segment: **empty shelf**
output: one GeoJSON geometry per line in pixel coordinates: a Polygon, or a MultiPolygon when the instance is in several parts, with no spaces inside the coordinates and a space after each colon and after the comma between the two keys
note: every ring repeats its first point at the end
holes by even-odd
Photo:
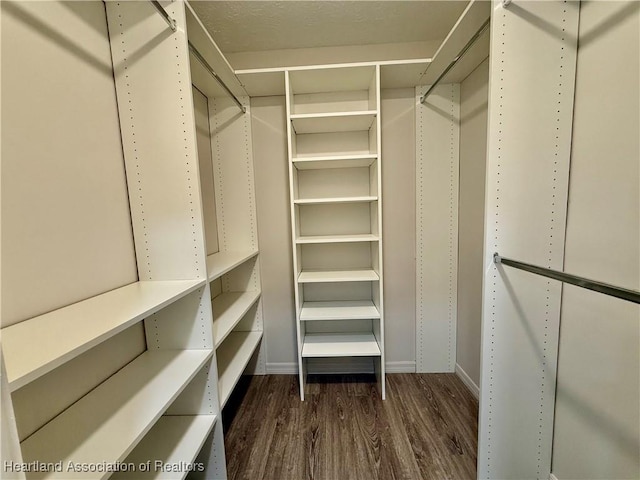
{"type": "Polygon", "coordinates": [[[55,462],[62,461],[65,466],[62,472],[40,472],[31,478],[90,479],[100,479],[108,476],[103,472],[69,472],[66,467],[72,462],[76,464],[93,464],[97,465],[120,462],[127,456],[196,374],[212,357],[213,350],[155,350],[144,353],[22,442],[22,451],[25,461],[55,462]]]}
{"type": "Polygon", "coordinates": [[[262,331],[251,331],[249,332],[232,332],[222,344],[217,351],[217,359],[219,380],[218,382],[221,408],[224,408],[225,404],[257,347],[262,337],[262,331]]]}
{"type": "Polygon", "coordinates": [[[377,196],[358,196],[356,197],[333,197],[323,198],[301,199],[294,200],[294,204],[300,205],[317,204],[349,203],[365,203],[379,200],[377,196]]]}
{"type": "Polygon", "coordinates": [[[368,167],[377,160],[377,154],[358,154],[350,155],[345,155],[318,156],[314,157],[299,157],[293,158],[293,164],[297,170],[318,169],[347,168],[368,167]]]}
{"type": "Polygon", "coordinates": [[[370,356],[380,356],[380,349],[376,340],[372,333],[343,333],[339,334],[305,334],[302,350],[302,357],[325,357],[370,356]]]}
{"type": "Polygon", "coordinates": [[[377,111],[372,110],[366,111],[330,113],[306,114],[294,114],[290,116],[296,134],[319,133],[357,131],[364,131],[369,130],[375,120],[377,111]]]}
{"type": "Polygon", "coordinates": [[[156,480],[183,479],[188,475],[188,468],[182,468],[175,472],[171,471],[163,471],[162,466],[171,467],[173,463],[182,466],[186,464],[193,464],[207,437],[215,425],[216,415],[192,415],[190,416],[162,416],[151,430],[125,460],[126,463],[132,463],[137,469],[125,472],[118,472],[109,478],[117,480],[141,480],[152,479],[156,480]],[[151,462],[151,470],[144,472],[137,467],[147,461],[151,462]]]}
{"type": "Polygon", "coordinates": [[[370,269],[366,269],[362,270],[325,271],[302,271],[298,277],[298,282],[302,283],[342,282],[373,281],[379,280],[379,277],[375,271],[370,269]]]}
{"type": "Polygon", "coordinates": [[[207,256],[207,269],[209,282],[213,281],[248,260],[252,258],[258,254],[258,250],[254,250],[250,251],[234,251],[220,252],[207,256]]]}
{"type": "Polygon", "coordinates": [[[204,280],[186,280],[184,281],[147,281],[137,282],[2,329],[2,342],[8,381],[12,391],[17,389],[95,346],[135,323],[158,311],[167,305],[183,297],[205,284],[204,280]]]}
{"type": "Polygon", "coordinates": [[[362,242],[368,242],[379,241],[379,237],[377,235],[369,234],[355,234],[353,235],[335,235],[313,236],[301,236],[296,239],[296,244],[306,244],[329,243],[339,243],[362,242]]]}
{"type": "Polygon", "coordinates": [[[300,321],[329,320],[370,319],[380,319],[380,313],[371,300],[362,300],[360,301],[344,301],[304,302],[301,310],[300,317],[300,321]]]}
{"type": "Polygon", "coordinates": [[[260,296],[260,292],[225,292],[213,299],[212,303],[213,315],[213,332],[216,348],[223,342],[236,325],[256,302],[260,296]]]}

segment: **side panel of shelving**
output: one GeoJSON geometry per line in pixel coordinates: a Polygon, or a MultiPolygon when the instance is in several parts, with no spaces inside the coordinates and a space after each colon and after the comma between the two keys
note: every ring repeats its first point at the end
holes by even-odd
{"type": "Polygon", "coordinates": [[[386,397],[386,390],[385,339],[383,276],[382,199],[381,117],[380,66],[377,65],[370,89],[370,102],[375,102],[375,108],[378,113],[376,117],[375,128],[370,136],[375,143],[375,151],[379,153],[378,161],[370,171],[371,182],[374,186],[379,199],[371,206],[376,208],[375,218],[372,210],[371,231],[379,236],[379,241],[371,245],[375,249],[371,252],[373,269],[380,279],[372,284],[372,300],[380,315],[379,320],[373,322],[372,328],[380,353],[379,362],[374,360],[374,366],[383,401],[386,397]]]}
{"type": "Polygon", "coordinates": [[[456,346],[458,223],[459,127],[459,85],[444,85],[437,86],[423,106],[419,99],[428,87],[416,87],[416,262],[416,368],[417,372],[453,372],[455,368],[456,346]]]}
{"type": "Polygon", "coordinates": [[[565,260],[565,242],[578,42],[579,2],[515,2],[513,11],[496,0],[492,4],[490,72],[484,255],[484,266],[479,426],[478,478],[549,478],[551,470],[559,333],[563,284],[536,275],[492,264],[493,253],[561,271],[565,260]]]}
{"type": "Polygon", "coordinates": [[[179,28],[173,33],[145,2],[107,2],[117,96],[121,112],[120,118],[140,280],[159,280],[201,278],[205,276],[204,240],[194,111],[189,68],[189,58],[185,28],[185,3],[177,2],[167,5],[168,12],[178,22],[179,28]]]}
{"type": "Polygon", "coordinates": [[[294,199],[298,198],[298,188],[294,178],[294,171],[293,158],[297,156],[299,151],[297,141],[290,120],[292,112],[293,93],[291,83],[290,72],[285,71],[286,119],[288,154],[289,184],[290,184],[289,195],[290,200],[292,241],[293,249],[293,263],[295,310],[296,317],[297,351],[300,394],[302,401],[305,397],[306,370],[302,358],[302,349],[303,341],[306,331],[306,326],[300,320],[300,314],[302,307],[302,302],[301,298],[302,292],[297,280],[301,270],[301,265],[299,260],[300,252],[300,246],[296,244],[296,236],[301,235],[301,223],[297,220],[301,214],[301,207],[294,204],[294,199]]]}

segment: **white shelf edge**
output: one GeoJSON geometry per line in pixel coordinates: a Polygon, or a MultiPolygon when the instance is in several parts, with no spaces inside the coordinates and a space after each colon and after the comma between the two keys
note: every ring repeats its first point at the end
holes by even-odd
{"type": "Polygon", "coordinates": [[[358,197],[342,197],[324,198],[302,199],[298,199],[294,200],[294,204],[301,205],[318,204],[341,203],[364,203],[373,202],[378,200],[378,196],[362,196],[358,197]]]}
{"type": "Polygon", "coordinates": [[[210,282],[218,278],[259,254],[259,250],[252,250],[250,251],[236,251],[218,252],[207,256],[206,261],[207,265],[208,281],[210,282]]]}
{"type": "Polygon", "coordinates": [[[163,471],[157,468],[156,461],[160,461],[163,465],[178,464],[193,464],[198,454],[212,430],[217,420],[216,415],[189,415],[179,416],[173,415],[167,416],[163,415],[143,439],[129,455],[124,463],[131,463],[137,468],[131,471],[114,473],[110,478],[114,480],[167,480],[184,479],[188,473],[188,468],[180,472],[163,471]],[[151,460],[151,469],[143,472],[137,467],[151,460]]]}
{"type": "Polygon", "coordinates": [[[219,377],[218,384],[219,384],[220,408],[224,408],[225,405],[248,363],[261,340],[263,332],[259,331],[249,331],[247,332],[232,332],[222,344],[217,351],[217,357],[219,377]]]}
{"type": "Polygon", "coordinates": [[[8,382],[12,392],[83,353],[95,346],[201,287],[205,284],[205,280],[184,280],[182,281],[146,281],[136,282],[13,325],[3,328],[1,332],[8,382]]]}
{"type": "Polygon", "coordinates": [[[419,58],[417,59],[391,60],[382,61],[360,62],[346,63],[309,65],[300,66],[278,67],[271,67],[251,69],[241,69],[235,70],[236,75],[249,74],[272,73],[290,71],[318,70],[325,69],[340,68],[361,67],[381,65],[396,65],[420,63],[428,63],[433,60],[430,58],[419,58]]]}
{"type": "Polygon", "coordinates": [[[261,295],[260,291],[251,292],[224,292],[212,300],[213,320],[213,332],[215,343],[215,347],[218,348],[231,332],[235,326],[239,323],[246,314],[259,299],[261,295]],[[221,314],[220,311],[224,306],[224,310],[221,314]]]}
{"type": "Polygon", "coordinates": [[[377,116],[377,110],[363,110],[361,111],[331,112],[313,113],[293,114],[289,115],[291,120],[319,119],[330,118],[353,117],[358,117],[377,116]]]}
{"type": "Polygon", "coordinates": [[[338,301],[304,302],[299,317],[301,321],[347,320],[360,319],[380,319],[380,313],[371,300],[353,300],[349,301],[338,301]]]}
{"type": "Polygon", "coordinates": [[[292,160],[293,163],[300,163],[322,161],[328,161],[351,160],[364,160],[371,159],[375,161],[378,157],[378,154],[374,153],[369,154],[356,154],[334,155],[315,156],[301,157],[293,157],[292,160]]]}
{"type": "Polygon", "coordinates": [[[325,283],[348,282],[375,281],[380,280],[378,275],[373,269],[362,269],[358,270],[344,270],[322,271],[302,271],[297,278],[298,283],[325,283]]]}
{"type": "Polygon", "coordinates": [[[302,236],[296,237],[296,244],[308,244],[331,243],[345,243],[368,242],[375,242],[380,240],[379,235],[369,234],[362,234],[358,235],[338,235],[316,236],[302,236]]]}
{"type": "MultiPolygon", "coordinates": [[[[45,463],[62,461],[65,466],[70,462],[95,464],[120,462],[130,453],[187,385],[212,357],[214,350],[153,350],[144,353],[79,400],[21,443],[25,463],[36,460],[45,463]]],[[[104,478],[105,472],[79,472],[79,476],[65,470],[61,472],[50,472],[43,478],[68,480],[75,478],[86,480],[104,478]]]]}
{"type": "Polygon", "coordinates": [[[381,354],[379,346],[373,333],[341,333],[321,334],[315,333],[305,335],[302,347],[302,357],[307,358],[350,357],[366,356],[367,357],[380,356],[381,354]]]}

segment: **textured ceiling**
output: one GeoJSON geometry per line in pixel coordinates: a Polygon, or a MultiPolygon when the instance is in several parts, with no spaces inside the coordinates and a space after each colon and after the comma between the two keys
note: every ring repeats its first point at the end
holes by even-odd
{"type": "Polygon", "coordinates": [[[443,39],[467,5],[467,1],[295,1],[214,1],[194,0],[190,3],[220,48],[225,53],[319,47],[427,41],[443,39]]]}

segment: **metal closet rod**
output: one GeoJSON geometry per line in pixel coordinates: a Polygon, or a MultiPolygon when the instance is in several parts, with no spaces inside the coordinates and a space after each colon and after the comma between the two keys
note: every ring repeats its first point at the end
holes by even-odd
{"type": "Polygon", "coordinates": [[[420,103],[424,104],[428,96],[432,91],[446,75],[457,63],[465,54],[470,48],[480,37],[488,27],[490,23],[490,18],[488,18],[479,29],[462,49],[454,59],[447,67],[420,99],[420,103]]]}
{"type": "Polygon", "coordinates": [[[633,303],[640,304],[640,292],[619,287],[570,274],[563,272],[526,263],[502,257],[496,252],[493,256],[494,263],[505,265],[553,279],[557,280],[611,296],[628,301],[633,303]]]}
{"type": "Polygon", "coordinates": [[[242,111],[244,113],[246,113],[246,108],[233,93],[224,82],[217,74],[192,43],[188,41],[189,48],[195,57],[203,66],[218,83],[228,94],[242,111]]]}
{"type": "MultiPolygon", "coordinates": [[[[242,111],[244,113],[246,113],[246,108],[233,93],[224,82],[217,74],[197,49],[191,42],[188,42],[189,48],[195,57],[234,101],[242,111]]],[[[177,25],[175,19],[171,18],[167,12],[157,0],[149,0],[163,18],[174,33],[177,29],[177,25]]]]}
{"type": "Polygon", "coordinates": [[[157,0],[150,0],[151,3],[167,23],[171,29],[174,33],[177,29],[177,25],[175,19],[171,18],[167,12],[157,0]]]}

